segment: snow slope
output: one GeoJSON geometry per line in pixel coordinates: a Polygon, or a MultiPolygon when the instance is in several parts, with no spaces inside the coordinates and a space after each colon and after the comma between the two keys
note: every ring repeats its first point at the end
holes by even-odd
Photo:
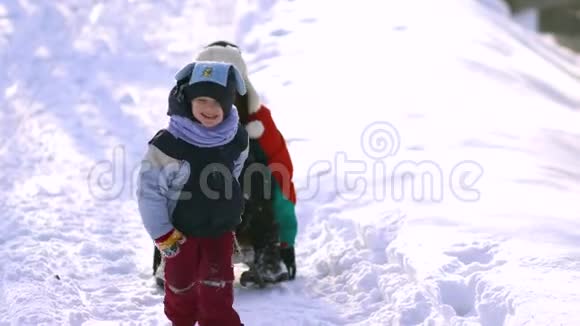
{"type": "Polygon", "coordinates": [[[382,3],[368,0],[327,2],[317,1],[6,1],[0,3],[0,267],[0,325],[166,325],[161,296],[150,276],[152,246],[140,222],[134,199],[136,170],[147,140],[166,123],[166,96],[174,74],[204,44],[224,37],[242,45],[255,83],[288,140],[295,163],[299,197],[298,280],[262,291],[236,289],[236,305],[247,325],[580,325],[580,227],[577,198],[580,188],[580,95],[580,67],[578,57],[550,44],[510,21],[500,1],[393,1],[382,3]]]}

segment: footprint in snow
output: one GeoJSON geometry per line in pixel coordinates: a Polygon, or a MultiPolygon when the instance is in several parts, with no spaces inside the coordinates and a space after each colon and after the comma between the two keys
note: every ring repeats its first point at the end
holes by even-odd
{"type": "Polygon", "coordinates": [[[505,320],[506,316],[513,311],[512,303],[509,298],[509,292],[504,288],[493,284],[486,280],[484,272],[492,269],[505,263],[505,261],[497,259],[496,255],[498,251],[499,244],[495,243],[475,241],[471,243],[459,243],[443,253],[457,259],[455,267],[447,271],[451,274],[436,282],[441,302],[454,310],[456,317],[476,317],[484,326],[501,325],[505,320]]]}
{"type": "Polygon", "coordinates": [[[498,244],[488,243],[481,243],[475,242],[471,244],[459,244],[455,245],[452,249],[445,252],[445,254],[449,256],[456,257],[462,264],[469,265],[475,263],[484,264],[488,264],[492,262],[494,258],[498,244]]]}

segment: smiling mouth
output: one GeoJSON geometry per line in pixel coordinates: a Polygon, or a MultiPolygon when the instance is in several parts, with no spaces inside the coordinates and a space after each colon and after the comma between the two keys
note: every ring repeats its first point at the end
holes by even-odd
{"type": "Polygon", "coordinates": [[[208,115],[204,113],[200,114],[205,118],[210,120],[214,120],[217,119],[218,116],[216,115],[210,116],[212,115],[208,115]]]}

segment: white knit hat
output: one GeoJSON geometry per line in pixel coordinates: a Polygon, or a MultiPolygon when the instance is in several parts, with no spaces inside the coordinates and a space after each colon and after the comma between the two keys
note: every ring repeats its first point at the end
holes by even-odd
{"type": "Polygon", "coordinates": [[[248,78],[247,66],[242,57],[241,51],[237,48],[233,46],[228,46],[212,45],[203,49],[197,56],[196,61],[213,61],[230,63],[234,65],[243,76],[246,87],[248,99],[248,113],[251,114],[256,112],[260,109],[261,102],[258,94],[248,78]]]}

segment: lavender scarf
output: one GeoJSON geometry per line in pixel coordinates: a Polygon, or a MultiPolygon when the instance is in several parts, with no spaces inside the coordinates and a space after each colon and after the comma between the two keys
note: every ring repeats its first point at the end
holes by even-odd
{"type": "Polygon", "coordinates": [[[239,116],[236,108],[234,105],[226,118],[226,119],[216,126],[209,128],[205,127],[201,124],[183,116],[172,115],[169,122],[168,131],[176,137],[181,139],[193,145],[201,147],[211,147],[220,146],[229,143],[236,135],[238,128],[239,116]]]}

